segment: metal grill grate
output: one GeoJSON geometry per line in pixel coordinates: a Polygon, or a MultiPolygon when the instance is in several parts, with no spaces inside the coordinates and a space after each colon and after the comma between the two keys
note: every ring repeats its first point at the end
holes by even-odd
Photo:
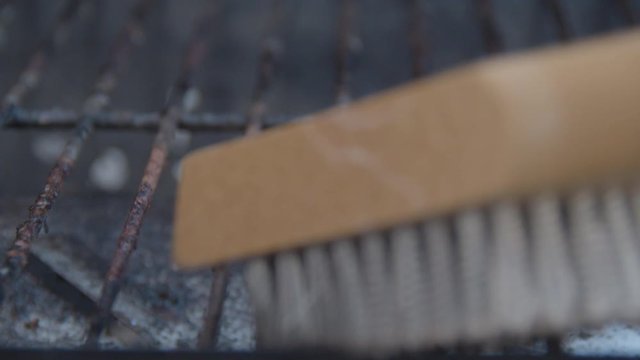
{"type": "Polygon", "coordinates": [[[173,138],[194,136],[189,148],[242,134],[249,136],[313,110],[350,100],[398,83],[486,55],[576,38],[600,31],[633,25],[640,1],[588,1],[530,0],[522,2],[478,0],[448,2],[440,0],[303,2],[280,0],[261,2],[149,0],[121,2],[67,0],[54,1],[0,1],[0,55],[23,59],[1,72],[0,85],[7,84],[0,115],[0,150],[25,151],[24,143],[37,137],[39,133],[73,129],[24,220],[25,203],[21,195],[35,187],[30,165],[11,155],[0,157],[4,179],[0,181],[0,240],[8,249],[2,272],[1,344],[12,346],[96,346],[180,348],[253,348],[251,317],[238,273],[239,264],[190,274],[173,271],[168,257],[173,180],[161,181],[171,167],[170,152],[177,158],[187,150],[173,138]],[[141,176],[138,186],[109,193],[82,184],[84,158],[92,156],[93,130],[109,130],[100,142],[114,142],[134,155],[150,152],[148,160],[131,160],[132,172],[141,176]],[[58,11],[29,56],[23,48],[33,48],[32,34],[18,36],[18,25],[38,8],[58,11]],[[61,99],[54,93],[84,77],[96,79],[90,92],[75,89],[68,106],[42,106],[42,99],[61,99]],[[91,44],[98,36],[81,34],[104,23],[115,11],[118,29],[102,50],[91,44]],[[100,57],[103,66],[91,69],[95,75],[79,76],[64,60],[87,51],[75,65],[100,57]],[[130,137],[137,130],[156,132],[149,151],[146,133],[130,137]],[[142,225],[152,201],[160,210],[150,213],[146,230],[142,225]],[[143,107],[146,97],[155,97],[149,110],[143,107]],[[166,84],[154,77],[175,78],[166,84]],[[153,199],[159,185],[161,199],[153,199]],[[131,96],[143,92],[154,96],[131,96]]]}

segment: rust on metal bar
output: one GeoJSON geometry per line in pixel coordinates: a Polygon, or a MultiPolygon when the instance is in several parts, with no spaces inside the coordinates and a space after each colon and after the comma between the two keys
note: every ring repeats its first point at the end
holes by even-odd
{"type": "MultiPolygon", "coordinates": [[[[94,86],[93,94],[85,101],[84,108],[84,112],[96,112],[104,110],[110,104],[110,95],[117,85],[120,73],[124,66],[128,61],[134,45],[140,44],[143,33],[143,23],[154,0],[141,0],[131,9],[130,18],[116,36],[111,46],[108,59],[101,67],[98,78],[94,86]]],[[[87,122],[92,123],[92,119],[87,117],[87,122]]]]}
{"type": "Polygon", "coordinates": [[[424,16],[419,0],[410,0],[407,8],[409,15],[408,37],[410,46],[412,77],[417,78],[424,75],[424,67],[427,50],[426,42],[424,36],[424,16]]]}
{"type": "Polygon", "coordinates": [[[73,167],[79,150],[80,143],[84,141],[88,134],[88,130],[84,122],[82,126],[78,127],[74,136],[64,149],[48,176],[44,189],[38,196],[35,202],[29,209],[29,218],[17,228],[15,239],[6,254],[6,260],[7,264],[12,271],[22,268],[27,264],[27,260],[31,245],[34,239],[36,239],[44,226],[45,233],[48,229],[46,220],[48,212],[59,195],[62,183],[73,167]]]}
{"type": "Polygon", "coordinates": [[[503,44],[496,25],[491,0],[476,0],[475,3],[477,8],[477,12],[480,19],[482,36],[485,49],[488,54],[494,54],[503,50],[503,44]]]}
{"type": "Polygon", "coordinates": [[[172,142],[175,129],[175,123],[181,112],[173,105],[163,116],[163,120],[158,133],[154,141],[149,159],[145,168],[142,180],[132,206],[129,212],[122,231],[118,239],[116,253],[113,257],[106,275],[98,303],[99,320],[92,325],[88,339],[90,344],[96,341],[104,326],[109,320],[112,305],[119,290],[123,271],[130,256],[134,251],[139,233],[144,217],[150,205],[167,158],[168,152],[172,142]]]}
{"type": "Polygon", "coordinates": [[[11,119],[14,108],[19,105],[28,94],[37,88],[43,71],[49,58],[53,55],[57,47],[67,38],[66,34],[71,23],[78,11],[81,3],[79,0],[69,0],[65,4],[59,14],[52,28],[48,31],[46,36],[42,39],[29,59],[26,65],[20,74],[17,81],[10,89],[4,97],[2,102],[0,118],[0,127],[11,119]]]}
{"type": "Polygon", "coordinates": [[[349,89],[349,84],[350,78],[349,74],[351,58],[353,51],[353,47],[354,35],[352,31],[352,26],[355,14],[355,5],[354,0],[342,0],[341,4],[340,15],[338,23],[338,42],[336,52],[336,101],[340,104],[349,102],[351,97],[349,89]]]}
{"type": "Polygon", "coordinates": [[[184,56],[180,75],[171,90],[169,98],[161,115],[160,126],[153,143],[148,161],[136,195],[117,241],[117,247],[106,275],[98,303],[98,313],[89,330],[86,343],[87,346],[95,346],[103,329],[109,324],[109,314],[119,291],[124,271],[131,255],[136,247],[140,230],[146,213],[150,206],[172,145],[178,122],[182,114],[193,111],[193,106],[188,105],[187,97],[191,91],[197,91],[192,83],[192,78],[197,67],[201,64],[207,49],[207,31],[215,12],[215,6],[208,5],[200,18],[196,23],[184,56]]]}
{"type": "Polygon", "coordinates": [[[339,105],[351,102],[350,75],[351,68],[350,63],[350,59],[353,51],[352,44],[355,37],[352,30],[353,22],[355,15],[355,0],[342,0],[340,12],[340,17],[337,26],[337,41],[335,69],[336,73],[335,86],[335,103],[339,105]]]}
{"type": "Polygon", "coordinates": [[[569,40],[572,36],[565,16],[560,3],[558,0],[545,0],[546,4],[550,10],[554,20],[556,27],[556,32],[559,40],[565,42],[569,40]]]}
{"type": "Polygon", "coordinates": [[[210,288],[209,299],[206,312],[204,316],[202,329],[198,336],[197,347],[201,349],[205,349],[215,345],[219,334],[219,326],[226,290],[229,278],[229,270],[226,264],[212,268],[213,276],[212,283],[210,288]]]}
{"type": "Polygon", "coordinates": [[[245,131],[246,135],[251,135],[259,132],[264,125],[264,119],[267,109],[264,97],[271,84],[274,71],[276,54],[278,50],[279,42],[275,34],[282,15],[282,5],[280,0],[272,0],[272,13],[268,22],[267,31],[270,36],[264,39],[261,46],[262,47],[259,59],[258,71],[258,75],[253,92],[252,100],[246,115],[246,127],[245,131]]]}
{"type": "Polygon", "coordinates": [[[264,124],[264,118],[266,111],[266,105],[264,99],[264,94],[268,88],[273,74],[273,67],[274,49],[275,43],[271,42],[265,45],[261,55],[259,74],[257,84],[254,90],[253,98],[248,112],[246,118],[247,129],[246,131],[248,135],[258,133],[264,124]]]}
{"type": "MultiPolygon", "coordinates": [[[[65,146],[48,176],[44,188],[30,208],[28,219],[17,228],[15,239],[6,254],[5,264],[12,273],[26,266],[31,244],[39,235],[42,229],[48,230],[46,221],[48,212],[52,207],[60,192],[64,181],[73,168],[77,158],[86,139],[93,129],[92,117],[84,117],[76,127],[74,135],[65,146]]],[[[134,7],[130,18],[116,38],[108,59],[97,80],[94,91],[85,102],[85,111],[94,112],[103,110],[108,104],[111,91],[115,88],[117,77],[134,43],[134,37],[139,35],[143,19],[151,1],[143,0],[134,7]]]]}
{"type": "MultiPolygon", "coordinates": [[[[282,18],[282,5],[281,0],[272,0],[272,9],[268,20],[266,33],[269,35],[262,42],[259,58],[257,79],[254,88],[251,102],[247,111],[244,131],[246,136],[251,136],[259,133],[265,125],[264,120],[267,110],[267,104],[265,98],[266,93],[270,87],[273,77],[278,43],[277,30],[282,18]]],[[[207,310],[203,319],[203,326],[198,338],[198,348],[206,348],[215,346],[219,333],[219,321],[221,316],[229,273],[227,265],[222,265],[211,269],[214,274],[211,285],[207,310]]]]}

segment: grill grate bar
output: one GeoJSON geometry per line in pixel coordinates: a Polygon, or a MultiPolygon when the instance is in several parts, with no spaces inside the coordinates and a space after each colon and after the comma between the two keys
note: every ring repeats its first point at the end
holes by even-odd
{"type": "Polygon", "coordinates": [[[410,0],[408,8],[409,23],[408,30],[409,41],[411,53],[411,58],[412,78],[418,78],[424,74],[424,64],[427,57],[427,48],[425,39],[423,35],[424,31],[424,17],[422,13],[422,9],[418,0],[410,0]]]}
{"type": "MultiPolygon", "coordinates": [[[[94,129],[125,130],[157,130],[161,116],[157,113],[139,113],[128,111],[107,111],[83,114],[73,110],[63,109],[33,110],[17,107],[13,111],[12,119],[5,126],[6,128],[19,129],[39,128],[44,129],[65,129],[77,127],[78,119],[85,117],[91,117],[94,129]]],[[[193,113],[191,114],[183,114],[178,123],[179,128],[192,131],[240,132],[246,130],[247,115],[232,113],[193,113]]],[[[276,116],[261,114],[264,110],[258,105],[255,115],[250,113],[250,117],[260,119],[262,126],[268,128],[289,122],[296,116],[286,116],[282,115],[276,116]]]]}
{"type": "MultiPolygon", "coordinates": [[[[267,37],[262,42],[259,58],[257,78],[253,92],[252,99],[247,111],[244,132],[244,136],[251,136],[259,133],[264,126],[264,120],[267,110],[267,104],[265,96],[270,87],[273,80],[279,41],[277,34],[277,30],[282,20],[282,5],[281,0],[271,0],[271,13],[268,20],[267,29],[267,37]]],[[[198,348],[207,348],[216,343],[219,332],[219,321],[221,316],[226,287],[228,283],[229,273],[227,265],[223,265],[212,268],[213,278],[210,290],[208,308],[203,319],[202,331],[199,335],[198,342],[198,348]]]]}
{"type": "Polygon", "coordinates": [[[554,21],[556,25],[557,36],[560,41],[565,42],[570,40],[573,36],[570,30],[564,15],[560,4],[558,0],[546,0],[545,2],[548,7],[551,11],[554,21]]]}
{"type": "MultiPolygon", "coordinates": [[[[73,168],[76,160],[87,137],[93,128],[92,117],[84,117],[76,128],[74,135],[65,147],[48,176],[43,190],[38,196],[35,202],[29,209],[28,219],[18,227],[14,241],[7,252],[5,262],[10,272],[16,272],[26,265],[29,251],[32,243],[39,235],[42,229],[48,230],[46,221],[48,213],[58,196],[64,181],[73,168]]],[[[151,0],[142,0],[134,7],[130,18],[121,30],[115,40],[107,61],[103,67],[96,83],[94,92],[90,95],[85,104],[85,110],[91,112],[101,111],[108,103],[110,93],[116,87],[117,77],[134,44],[134,37],[140,34],[142,22],[149,6],[151,0]]]]}
{"type": "MultiPolygon", "coordinates": [[[[0,125],[4,124],[12,118],[13,109],[20,104],[29,93],[36,89],[40,82],[40,78],[49,58],[55,53],[56,49],[66,41],[68,29],[79,10],[81,2],[78,0],[68,0],[64,5],[59,14],[53,26],[46,37],[42,39],[34,52],[31,56],[16,82],[10,89],[3,99],[2,107],[0,115],[0,125]]],[[[5,2],[3,6],[11,6],[11,2],[5,2]]]]}
{"type": "Polygon", "coordinates": [[[167,159],[169,151],[172,145],[178,121],[182,113],[191,112],[197,104],[189,100],[197,90],[191,82],[195,71],[202,62],[207,49],[207,29],[212,20],[214,13],[214,6],[207,6],[196,24],[184,56],[180,75],[172,88],[160,121],[160,126],[153,143],[148,161],[145,167],[144,174],[122,230],[118,238],[116,252],[112,259],[106,275],[98,303],[99,313],[92,322],[87,339],[87,345],[96,345],[102,331],[108,325],[110,312],[121,285],[123,273],[127,263],[136,246],[140,230],[146,213],[149,208],[167,159]]]}
{"type": "Polygon", "coordinates": [[[258,77],[253,92],[252,101],[246,116],[246,135],[251,135],[260,132],[261,128],[265,125],[265,117],[267,109],[267,105],[264,97],[270,86],[273,79],[276,58],[280,44],[276,34],[278,26],[282,20],[282,5],[281,0],[272,0],[272,12],[268,21],[267,32],[269,36],[262,41],[260,57],[258,68],[258,77]]]}
{"type": "Polygon", "coordinates": [[[502,39],[498,31],[496,24],[491,0],[479,0],[475,2],[477,8],[476,8],[480,21],[483,40],[485,49],[488,54],[495,54],[502,51],[504,47],[502,39]]]}
{"type": "MultiPolygon", "coordinates": [[[[43,227],[45,232],[48,230],[46,220],[48,212],[57,198],[62,187],[64,181],[73,168],[83,144],[93,127],[91,117],[84,117],[76,128],[74,136],[67,144],[48,175],[43,191],[39,194],[35,202],[29,209],[29,218],[18,227],[14,241],[7,252],[5,260],[10,272],[14,272],[25,266],[32,242],[37,238],[43,227]]],[[[85,105],[86,110],[95,112],[103,109],[108,103],[110,94],[117,82],[117,76],[134,43],[133,37],[139,34],[141,24],[151,0],[143,0],[134,7],[130,18],[121,30],[115,40],[107,61],[101,71],[95,86],[95,91],[88,98],[85,105]]]]}
{"type": "Polygon", "coordinates": [[[220,320],[222,313],[229,277],[229,270],[227,264],[212,268],[213,277],[210,289],[209,298],[206,311],[203,318],[201,331],[198,335],[197,348],[204,349],[211,347],[215,347],[220,331],[220,320]]]}
{"type": "Polygon", "coordinates": [[[354,0],[342,0],[338,25],[338,42],[336,52],[336,60],[335,64],[336,72],[336,103],[341,104],[348,103],[351,99],[350,89],[349,91],[350,74],[354,44],[358,41],[352,30],[352,23],[354,22],[355,10],[355,5],[354,0]]]}

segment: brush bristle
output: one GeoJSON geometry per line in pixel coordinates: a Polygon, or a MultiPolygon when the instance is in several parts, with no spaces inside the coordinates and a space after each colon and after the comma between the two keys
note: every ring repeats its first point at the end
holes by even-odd
{"type": "Polygon", "coordinates": [[[362,352],[386,352],[432,348],[438,346],[468,345],[559,334],[576,327],[596,325],[615,320],[634,321],[640,318],[640,242],[639,238],[640,192],[617,185],[600,190],[584,190],[562,197],[543,195],[519,203],[504,201],[476,209],[468,209],[453,215],[333,242],[328,244],[253,260],[247,264],[246,277],[258,317],[258,335],[262,347],[330,347],[362,352]]]}

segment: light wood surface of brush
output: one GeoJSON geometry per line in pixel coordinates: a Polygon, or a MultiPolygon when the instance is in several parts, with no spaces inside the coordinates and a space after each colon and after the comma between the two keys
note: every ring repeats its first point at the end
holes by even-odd
{"type": "Polygon", "coordinates": [[[344,107],[337,107],[260,135],[197,151],[183,161],[176,216],[174,253],[176,264],[187,267],[204,266],[224,261],[306,246],[373,229],[379,229],[448,213],[506,197],[522,196],[635,173],[640,165],[640,32],[634,31],[575,44],[481,62],[381,93],[344,107]]]}

